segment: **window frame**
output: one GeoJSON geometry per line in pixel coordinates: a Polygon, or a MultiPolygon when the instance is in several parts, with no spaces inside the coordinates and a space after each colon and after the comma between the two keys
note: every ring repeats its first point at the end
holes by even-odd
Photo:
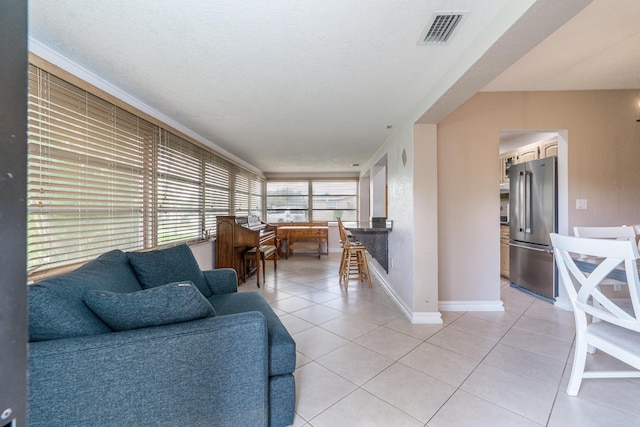
{"type": "MultiPolygon", "coordinates": [[[[266,222],[332,222],[337,220],[338,215],[320,215],[320,212],[345,211],[351,213],[345,218],[341,215],[345,221],[357,222],[359,213],[359,178],[298,178],[294,179],[274,178],[268,179],[266,183],[265,208],[265,214],[266,222]],[[319,197],[328,197],[352,198],[353,208],[331,209],[322,209],[318,207],[319,197]],[[314,188],[320,187],[324,184],[338,184],[347,183],[354,185],[351,193],[315,194],[314,188]],[[285,194],[269,194],[273,190],[269,187],[274,184],[287,184],[294,188],[307,188],[304,192],[285,194]],[[303,203],[276,203],[274,199],[286,200],[289,198],[304,198],[303,203]]],[[[284,191],[284,187],[278,191],[284,191]]]]}

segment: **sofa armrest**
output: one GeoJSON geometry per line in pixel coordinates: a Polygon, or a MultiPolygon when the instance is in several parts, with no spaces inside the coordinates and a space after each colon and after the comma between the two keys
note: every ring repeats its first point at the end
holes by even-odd
{"type": "Polygon", "coordinates": [[[203,271],[203,273],[209,287],[214,295],[216,294],[233,293],[237,292],[238,280],[236,271],[231,268],[220,268],[218,269],[203,271]]]}
{"type": "Polygon", "coordinates": [[[28,370],[29,382],[29,405],[28,422],[30,426],[73,425],[167,425],[266,426],[268,421],[268,377],[266,320],[260,312],[247,312],[238,314],[213,317],[170,325],[90,336],[30,343],[29,347],[28,370]]]}

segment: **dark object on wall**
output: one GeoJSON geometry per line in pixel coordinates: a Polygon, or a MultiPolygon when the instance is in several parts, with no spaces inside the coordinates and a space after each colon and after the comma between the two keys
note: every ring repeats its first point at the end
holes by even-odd
{"type": "Polygon", "coordinates": [[[0,266],[0,426],[26,426],[26,387],[27,325],[26,286],[26,192],[27,138],[26,133],[27,111],[27,2],[23,0],[2,0],[0,4],[0,62],[2,70],[0,84],[0,170],[0,266]]]}

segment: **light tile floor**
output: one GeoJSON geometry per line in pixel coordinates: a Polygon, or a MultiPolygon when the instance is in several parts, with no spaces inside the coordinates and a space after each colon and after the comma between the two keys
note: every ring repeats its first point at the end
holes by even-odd
{"type": "MultiPolygon", "coordinates": [[[[319,258],[310,255],[295,254],[287,260],[279,260],[276,273],[268,262],[266,284],[257,290],[254,276],[240,287],[240,291],[259,291],[270,304],[297,342],[297,368],[295,374],[297,399],[294,426],[427,426],[431,427],[534,426],[640,426],[640,381],[625,379],[584,380],[578,397],[571,397],[565,394],[573,354],[574,328],[573,314],[510,287],[506,281],[501,282],[501,295],[505,312],[443,312],[444,325],[413,325],[406,318],[374,277],[372,288],[358,282],[351,282],[347,291],[338,282],[339,253],[319,258]]],[[[588,366],[620,366],[617,362],[599,352],[588,359],[588,366]]]]}

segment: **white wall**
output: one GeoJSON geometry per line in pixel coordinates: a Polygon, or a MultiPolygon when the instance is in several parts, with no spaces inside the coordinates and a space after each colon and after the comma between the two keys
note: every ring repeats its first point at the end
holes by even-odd
{"type": "Polygon", "coordinates": [[[376,271],[412,323],[442,323],[441,317],[438,311],[438,262],[437,179],[437,134],[435,125],[407,125],[396,130],[365,166],[366,174],[373,174],[370,169],[386,156],[386,180],[388,203],[388,219],[393,220],[393,230],[389,234],[389,273],[376,267],[376,271]]]}
{"type": "Polygon", "coordinates": [[[381,217],[383,218],[387,216],[387,174],[386,157],[380,162],[372,167],[371,172],[371,217],[381,217]]]}
{"type": "Polygon", "coordinates": [[[371,192],[369,171],[359,178],[359,195],[358,199],[359,207],[359,216],[358,221],[363,223],[368,221],[370,216],[371,192]]]}
{"type": "Polygon", "coordinates": [[[215,260],[214,256],[215,250],[215,241],[216,240],[212,239],[206,242],[192,245],[190,247],[196,259],[201,270],[210,270],[214,268],[215,260]]]}

